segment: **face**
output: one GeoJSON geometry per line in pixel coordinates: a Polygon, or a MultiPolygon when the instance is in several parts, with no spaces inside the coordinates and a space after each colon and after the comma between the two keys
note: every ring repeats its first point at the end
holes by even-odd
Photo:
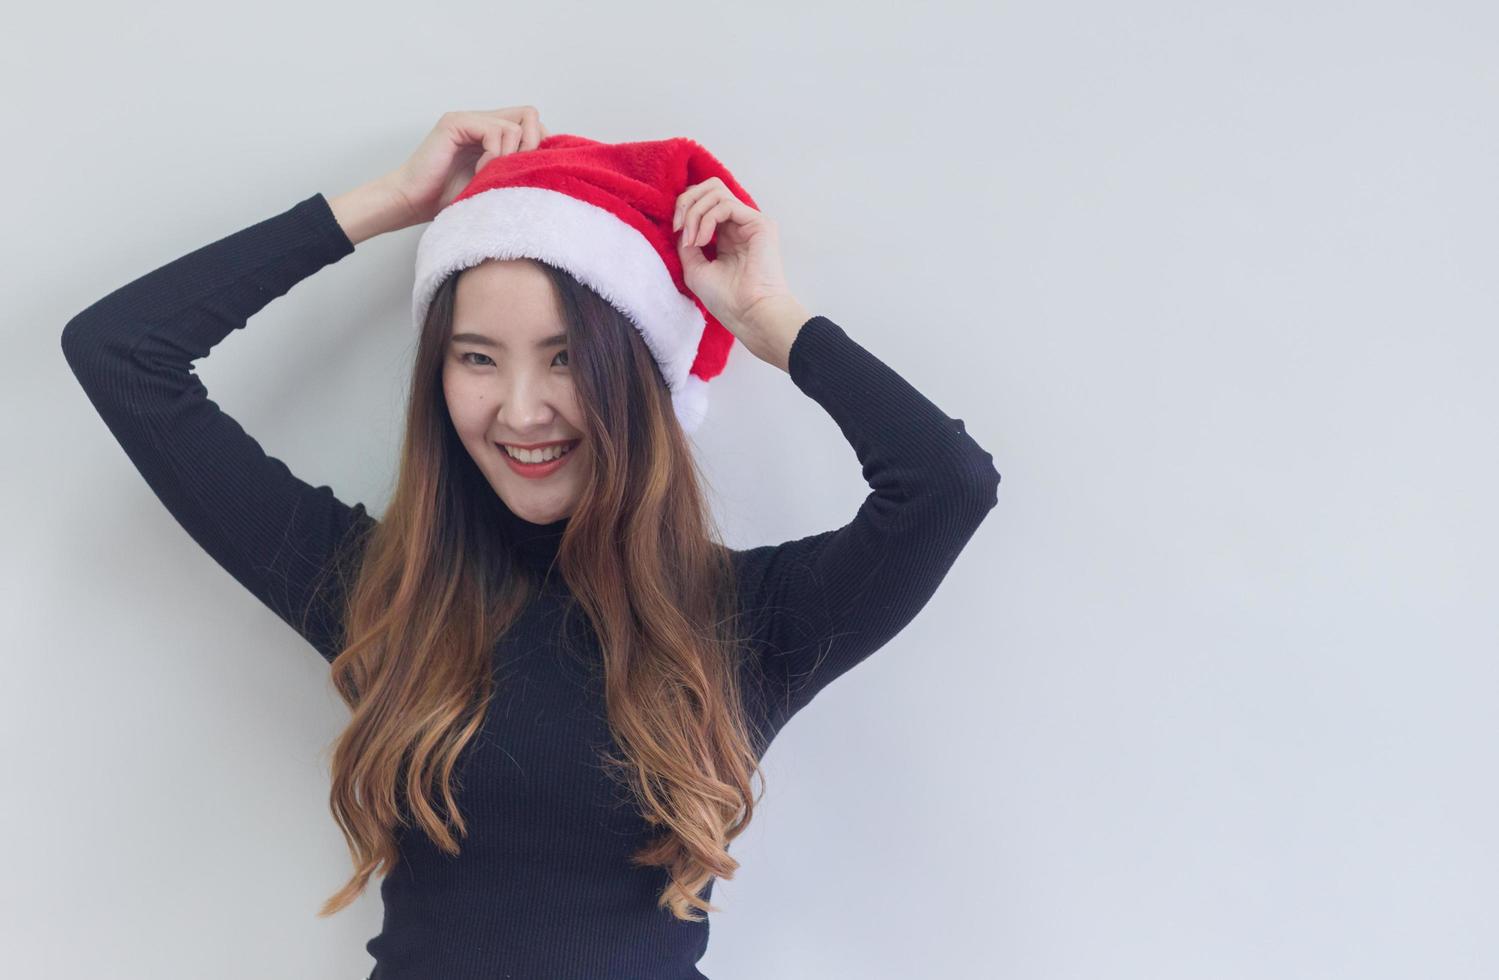
{"type": "Polygon", "coordinates": [[[464,446],[508,509],[524,520],[543,525],[572,515],[592,466],[588,445],[582,441],[582,425],[566,347],[565,321],[548,275],[533,263],[522,260],[490,260],[463,272],[456,287],[452,334],[444,359],[443,386],[449,414],[464,446]],[[559,442],[568,450],[559,460],[553,459],[559,442]],[[542,444],[539,450],[519,449],[542,444]]]}

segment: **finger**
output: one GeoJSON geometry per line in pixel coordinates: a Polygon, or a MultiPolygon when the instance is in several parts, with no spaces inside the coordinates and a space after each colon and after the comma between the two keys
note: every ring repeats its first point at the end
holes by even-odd
{"type": "Polygon", "coordinates": [[[501,154],[505,155],[516,152],[519,148],[523,135],[522,127],[517,123],[506,120],[499,123],[500,130],[501,154]]]}
{"type": "Polygon", "coordinates": [[[694,244],[700,247],[706,245],[711,239],[718,223],[730,218],[733,213],[733,204],[728,200],[721,200],[699,217],[699,232],[694,244]]]}
{"type": "Polygon", "coordinates": [[[689,241],[699,246],[705,245],[711,238],[717,223],[727,220],[746,225],[753,223],[761,217],[758,212],[739,201],[727,187],[720,186],[712,194],[700,199],[689,211],[695,230],[689,241]]]}
{"type": "Polygon", "coordinates": [[[462,124],[462,129],[466,134],[483,141],[486,147],[493,147],[495,156],[502,155],[505,149],[503,136],[505,127],[512,124],[495,111],[475,111],[459,113],[462,124]]]}
{"type": "Polygon", "coordinates": [[[684,276],[694,276],[700,267],[710,264],[702,250],[679,238],[677,245],[677,251],[683,267],[684,276]]]}
{"type": "Polygon", "coordinates": [[[706,181],[688,187],[678,196],[673,217],[673,231],[683,228],[686,215],[688,208],[704,194],[711,192],[712,186],[706,181]]]}
{"type": "Polygon", "coordinates": [[[717,202],[719,189],[712,186],[706,186],[695,196],[684,212],[682,222],[682,233],[684,241],[694,244],[697,240],[699,223],[703,214],[717,202]]]}
{"type": "Polygon", "coordinates": [[[486,140],[489,129],[488,121],[471,112],[454,111],[444,114],[440,122],[440,127],[454,144],[461,148],[474,144],[487,145],[486,140]]]}
{"type": "Polygon", "coordinates": [[[674,220],[674,227],[680,226],[685,220],[687,210],[704,196],[720,192],[727,192],[727,187],[716,175],[698,183],[690,186],[679,195],[674,220]]]}
{"type": "Polygon", "coordinates": [[[700,244],[707,244],[718,224],[728,222],[742,228],[764,222],[764,215],[748,206],[726,191],[723,198],[705,217],[710,220],[708,234],[700,244]]]}
{"type": "Polygon", "coordinates": [[[488,153],[482,157],[476,166],[476,170],[490,159],[500,154],[501,145],[491,121],[485,114],[472,112],[459,111],[445,114],[443,118],[444,127],[451,142],[458,148],[455,156],[461,154],[470,147],[476,144],[488,153]]]}
{"type": "Polygon", "coordinates": [[[685,240],[678,238],[677,243],[678,254],[683,264],[684,271],[690,270],[699,264],[707,261],[701,250],[685,240]]]}
{"type": "Polygon", "coordinates": [[[534,110],[528,110],[522,114],[520,122],[522,134],[519,148],[523,150],[534,149],[542,137],[541,129],[538,116],[534,110]]]}
{"type": "Polygon", "coordinates": [[[502,153],[501,133],[497,130],[489,129],[482,133],[482,144],[486,152],[476,161],[474,171],[475,175],[480,172],[488,162],[502,153]]]}

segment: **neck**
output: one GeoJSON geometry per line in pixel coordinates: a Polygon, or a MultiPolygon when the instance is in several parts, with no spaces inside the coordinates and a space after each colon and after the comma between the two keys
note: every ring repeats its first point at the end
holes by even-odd
{"type": "Polygon", "coordinates": [[[541,571],[545,571],[554,561],[559,549],[562,536],[569,522],[567,517],[545,524],[532,523],[516,515],[501,501],[499,510],[501,521],[505,528],[518,558],[523,562],[541,571]]]}

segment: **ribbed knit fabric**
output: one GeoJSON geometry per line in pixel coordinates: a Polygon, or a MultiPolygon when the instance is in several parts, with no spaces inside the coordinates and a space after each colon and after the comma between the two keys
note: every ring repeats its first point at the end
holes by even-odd
{"type": "MultiPolygon", "coordinates": [[[[653,835],[597,761],[600,749],[618,752],[606,726],[599,663],[556,646],[558,616],[569,598],[564,584],[542,590],[495,650],[496,693],[479,734],[464,751],[458,800],[470,831],[455,859],[442,854],[419,830],[403,832],[400,865],[381,882],[384,926],[367,945],[379,980],[514,978],[528,980],[703,980],[695,965],[707,948],[709,923],[682,923],[655,906],[665,872],[633,868],[627,858],[653,835]]],[[[180,257],[101,298],[69,321],[61,337],[67,362],[106,425],[168,511],[209,556],[328,660],[338,653],[339,596],[317,591],[319,575],[346,535],[366,530],[375,520],[361,503],[347,505],[328,487],[305,484],[212,401],[191,366],[233,330],[300,281],[355,250],[322,194],[315,194],[286,210],[180,257]]],[[[803,324],[789,352],[789,379],[833,418],[860,462],[870,492],[848,524],[800,539],[732,552],[752,648],[757,726],[772,737],[825,686],[888,642],[923,608],[997,499],[999,476],[990,454],[948,416],[824,315],[803,324]]],[[[568,521],[531,525],[500,506],[511,528],[528,532],[515,547],[523,560],[547,567],[568,521]]]]}

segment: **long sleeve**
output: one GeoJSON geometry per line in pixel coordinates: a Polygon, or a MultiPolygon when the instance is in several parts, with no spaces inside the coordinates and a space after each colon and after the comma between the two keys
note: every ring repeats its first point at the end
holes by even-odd
{"type": "Polygon", "coordinates": [[[316,194],[282,212],[193,251],[115,290],[76,315],[62,330],[62,348],[69,365],[103,421],[171,515],[217,563],[330,661],[337,654],[341,628],[333,576],[324,575],[337,549],[374,523],[363,504],[348,506],[327,486],[311,487],[273,457],[212,401],[191,366],[217,343],[294,284],[355,250],[322,194],[316,194]]]}
{"type": "Polygon", "coordinates": [[[791,541],[735,552],[741,605],[769,701],[767,708],[778,728],[831,682],[888,642],[922,610],[997,499],[1000,476],[990,455],[966,431],[963,420],[951,418],[827,317],[818,315],[803,324],[788,353],[790,379],[832,417],[856,454],[870,491],[848,525],[791,541]]]}

